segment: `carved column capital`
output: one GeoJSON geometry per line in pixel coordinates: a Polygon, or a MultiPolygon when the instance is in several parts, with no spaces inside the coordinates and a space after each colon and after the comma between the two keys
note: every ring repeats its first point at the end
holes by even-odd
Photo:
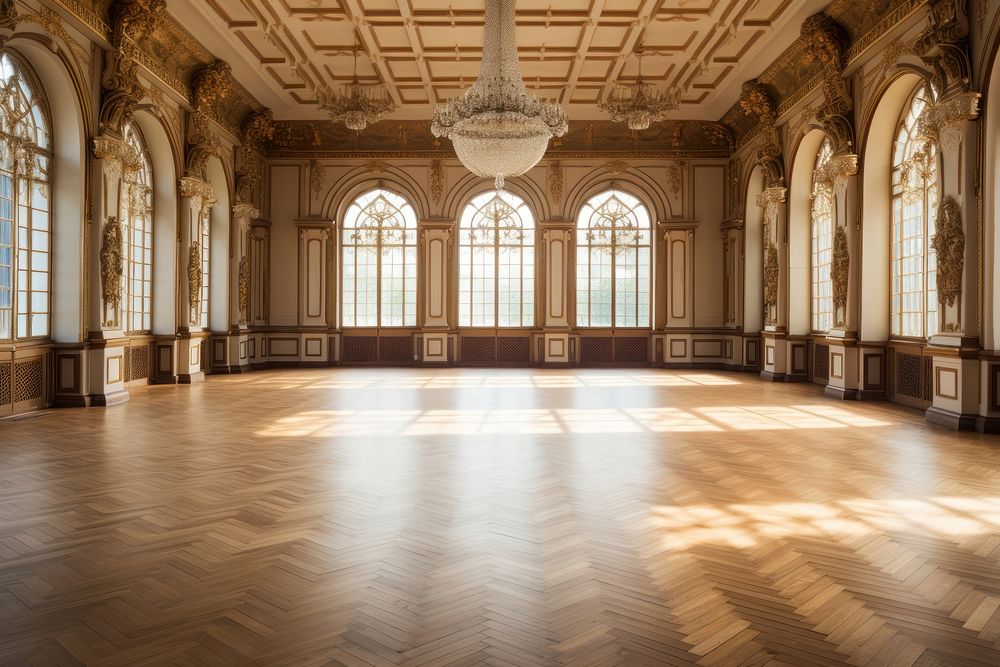
{"type": "Polygon", "coordinates": [[[964,133],[963,122],[974,120],[979,116],[979,102],[981,95],[978,91],[968,91],[953,95],[930,105],[922,117],[919,132],[927,140],[934,141],[945,151],[953,151],[960,146],[964,133]]]}

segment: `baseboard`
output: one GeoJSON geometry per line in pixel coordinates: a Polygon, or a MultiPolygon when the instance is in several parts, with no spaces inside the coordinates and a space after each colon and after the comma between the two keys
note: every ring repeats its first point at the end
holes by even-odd
{"type": "Polygon", "coordinates": [[[840,400],[858,400],[858,389],[844,389],[827,385],[824,389],[824,395],[828,397],[840,400]]]}
{"type": "Polygon", "coordinates": [[[108,407],[125,403],[130,400],[130,393],[126,390],[121,391],[108,394],[92,394],[89,396],[90,400],[90,405],[96,407],[108,407]]]}
{"type": "Polygon", "coordinates": [[[760,378],[767,381],[776,382],[783,382],[788,381],[786,375],[782,373],[775,373],[771,371],[761,370],[760,373],[760,378]]]}
{"type": "Polygon", "coordinates": [[[987,434],[1000,434],[1000,418],[977,416],[975,419],[975,430],[980,433],[987,434]]]}
{"type": "Polygon", "coordinates": [[[197,371],[199,372],[188,374],[178,374],[177,379],[177,384],[193,384],[205,381],[205,375],[204,371],[197,371]]]}
{"type": "Polygon", "coordinates": [[[90,396],[78,395],[67,395],[61,396],[57,395],[53,402],[52,407],[57,408],[84,408],[91,407],[92,401],[90,396]]]}
{"type": "Polygon", "coordinates": [[[925,412],[925,418],[929,423],[954,430],[976,430],[977,415],[962,415],[931,406],[925,412]]]}

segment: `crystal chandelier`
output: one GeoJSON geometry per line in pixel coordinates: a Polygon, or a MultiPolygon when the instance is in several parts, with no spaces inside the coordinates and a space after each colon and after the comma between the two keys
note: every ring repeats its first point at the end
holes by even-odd
{"type": "Polygon", "coordinates": [[[351,83],[343,85],[338,93],[326,88],[319,89],[318,98],[319,107],[328,112],[333,121],[343,121],[348,130],[363,131],[368,125],[378,122],[386,115],[395,110],[395,105],[389,97],[384,87],[380,84],[361,84],[357,74],[358,45],[356,43],[353,52],[354,61],[353,76],[351,83]]]}
{"type": "Polygon", "coordinates": [[[648,129],[652,122],[662,121],[670,110],[677,108],[679,102],[676,95],[671,95],[656,89],[642,79],[641,66],[644,54],[640,46],[637,52],[639,63],[637,80],[631,85],[618,84],[615,88],[599,106],[600,110],[607,111],[614,122],[624,122],[629,129],[635,131],[648,129]]]}
{"type": "Polygon", "coordinates": [[[460,162],[477,176],[493,178],[498,190],[503,188],[504,178],[521,175],[536,165],[544,155],[550,138],[564,135],[568,127],[565,112],[558,104],[544,102],[525,88],[519,66],[516,43],[515,0],[485,0],[485,33],[482,64],[479,77],[463,96],[438,107],[430,127],[434,136],[450,138],[460,162]]]}

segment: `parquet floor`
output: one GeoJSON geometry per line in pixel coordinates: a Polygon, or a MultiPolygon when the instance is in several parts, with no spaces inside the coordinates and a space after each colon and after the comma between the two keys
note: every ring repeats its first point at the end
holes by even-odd
{"type": "Polygon", "coordinates": [[[824,398],[815,386],[768,384],[746,375],[702,372],[346,369],[278,371],[211,379],[201,386],[141,388],[128,404],[109,409],[67,410],[0,424],[0,664],[180,665],[473,665],[999,665],[1000,649],[1000,439],[932,429],[918,413],[883,404],[843,403],[824,398]]]}

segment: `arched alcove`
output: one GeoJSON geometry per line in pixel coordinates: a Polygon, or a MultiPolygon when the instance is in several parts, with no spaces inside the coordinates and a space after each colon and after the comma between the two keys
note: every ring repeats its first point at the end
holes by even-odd
{"type": "Polygon", "coordinates": [[[215,202],[210,215],[209,281],[208,285],[209,303],[209,326],[213,332],[226,332],[229,327],[229,254],[231,206],[227,176],[219,158],[213,158],[207,165],[207,177],[214,190],[215,202]]]}
{"type": "Polygon", "coordinates": [[[989,296],[983,300],[983,348],[996,351],[1000,337],[1000,309],[996,304],[996,295],[1000,293],[1000,264],[996,261],[1000,254],[1000,236],[997,232],[997,219],[1000,214],[1000,202],[997,197],[1000,190],[1000,50],[994,56],[993,64],[986,84],[984,110],[982,115],[984,126],[983,163],[983,229],[984,293],[989,296]]]}
{"type": "Polygon", "coordinates": [[[749,176],[745,202],[744,238],[745,242],[745,262],[744,295],[743,300],[744,306],[743,331],[757,333],[763,329],[763,217],[762,210],[757,201],[764,188],[764,173],[762,167],[756,165],[749,176]]]}
{"type": "Polygon", "coordinates": [[[77,103],[77,96],[68,93],[78,89],[65,64],[49,49],[32,39],[18,37],[8,42],[7,47],[29,66],[38,79],[43,93],[50,102],[48,110],[52,136],[51,199],[52,233],[51,288],[51,338],[57,342],[79,342],[84,334],[82,325],[83,281],[83,227],[87,216],[84,209],[86,183],[84,166],[87,158],[86,129],[82,110],[77,103]]]}
{"type": "Polygon", "coordinates": [[[892,149],[901,112],[905,103],[921,80],[916,74],[908,73],[895,78],[880,97],[867,129],[862,160],[863,165],[862,202],[862,234],[861,265],[862,277],[860,338],[865,341],[880,341],[888,339],[890,319],[890,267],[891,197],[892,149]]]}
{"type": "Polygon", "coordinates": [[[156,335],[170,335],[176,330],[177,252],[177,228],[178,212],[176,195],[178,178],[172,147],[166,130],[160,121],[148,111],[141,110],[135,114],[135,121],[141,131],[145,142],[152,168],[153,208],[153,288],[152,333],[156,335]]]}
{"type": "Polygon", "coordinates": [[[811,266],[811,220],[813,173],[816,163],[816,158],[825,135],[821,130],[812,129],[803,137],[797,148],[790,172],[788,198],[788,215],[789,317],[788,321],[789,333],[796,335],[808,334],[811,330],[810,306],[811,266]]]}

